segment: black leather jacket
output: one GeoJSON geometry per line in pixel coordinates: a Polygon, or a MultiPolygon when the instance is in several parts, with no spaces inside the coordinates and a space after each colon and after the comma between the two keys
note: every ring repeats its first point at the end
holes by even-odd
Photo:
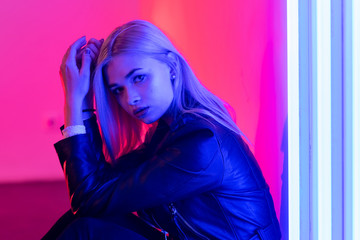
{"type": "Polygon", "coordinates": [[[112,214],[136,212],[150,224],[167,232],[175,239],[280,239],[280,230],[269,188],[253,155],[241,137],[213,121],[211,122],[189,115],[185,115],[169,127],[162,119],[160,120],[154,135],[136,150],[121,157],[117,166],[112,166],[104,161],[101,138],[95,116],[84,121],[87,133],[64,139],[56,143],[55,147],[65,174],[71,201],[71,208],[74,213],[85,216],[95,216],[106,213],[112,214]]]}

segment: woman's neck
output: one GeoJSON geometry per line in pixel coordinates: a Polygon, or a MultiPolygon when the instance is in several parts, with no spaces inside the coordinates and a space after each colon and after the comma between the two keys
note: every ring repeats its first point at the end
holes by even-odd
{"type": "Polygon", "coordinates": [[[176,118],[176,114],[177,116],[176,112],[178,111],[174,110],[177,108],[174,106],[174,99],[172,102],[165,113],[162,115],[161,119],[166,122],[168,126],[171,126],[175,120],[176,118]]]}
{"type": "Polygon", "coordinates": [[[165,121],[168,126],[172,126],[171,125],[174,121],[174,117],[169,114],[165,113],[161,118],[164,122],[165,121]]]}

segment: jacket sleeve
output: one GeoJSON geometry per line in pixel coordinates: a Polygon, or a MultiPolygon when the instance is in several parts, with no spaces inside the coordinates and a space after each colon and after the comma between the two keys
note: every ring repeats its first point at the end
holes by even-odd
{"type": "MultiPolygon", "coordinates": [[[[155,155],[145,160],[139,165],[126,171],[113,167],[104,161],[102,154],[97,153],[98,147],[94,147],[92,138],[87,134],[78,135],[64,139],[55,144],[55,148],[58,154],[66,179],[72,210],[75,214],[88,215],[94,216],[100,214],[107,213],[112,214],[116,212],[131,212],[174,201],[202,192],[212,189],[220,185],[223,177],[223,164],[218,142],[212,130],[200,124],[192,124],[191,129],[184,127],[173,133],[172,141],[155,155]]],[[[133,156],[143,157],[140,153],[133,156]]]]}

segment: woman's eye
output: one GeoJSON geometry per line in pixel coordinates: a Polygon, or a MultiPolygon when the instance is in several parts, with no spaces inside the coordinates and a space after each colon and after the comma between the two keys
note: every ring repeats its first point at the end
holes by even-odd
{"type": "Polygon", "coordinates": [[[116,88],[112,90],[113,94],[118,95],[122,93],[123,92],[123,88],[119,87],[117,88],[116,88]]]}
{"type": "Polygon", "coordinates": [[[145,79],[145,75],[138,75],[134,77],[133,82],[136,83],[141,82],[145,79]]]}

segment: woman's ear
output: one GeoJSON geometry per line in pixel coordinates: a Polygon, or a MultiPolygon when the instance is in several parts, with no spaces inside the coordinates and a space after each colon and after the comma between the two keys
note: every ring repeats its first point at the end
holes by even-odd
{"type": "Polygon", "coordinates": [[[177,72],[179,65],[179,61],[178,56],[174,53],[170,51],[167,54],[168,59],[170,60],[171,64],[175,69],[171,69],[174,70],[177,72]]]}

